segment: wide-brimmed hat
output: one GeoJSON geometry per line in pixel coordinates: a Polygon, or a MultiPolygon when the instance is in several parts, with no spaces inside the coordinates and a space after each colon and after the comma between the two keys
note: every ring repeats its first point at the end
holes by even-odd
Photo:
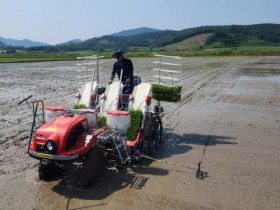
{"type": "Polygon", "coordinates": [[[114,51],[116,52],[112,55],[112,57],[117,58],[121,57],[122,55],[126,53],[126,52],[119,50],[118,51],[114,51]]]}

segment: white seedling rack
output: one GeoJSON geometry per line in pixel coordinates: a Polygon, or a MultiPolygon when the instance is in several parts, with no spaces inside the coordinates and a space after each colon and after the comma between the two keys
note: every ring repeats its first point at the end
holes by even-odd
{"type": "MultiPolygon", "coordinates": [[[[156,66],[153,70],[157,73],[153,77],[156,78],[158,84],[168,85],[173,86],[178,83],[180,79],[179,74],[181,74],[182,70],[182,57],[180,56],[168,56],[164,55],[154,54],[154,56],[158,59],[153,62],[156,66]]],[[[158,107],[161,107],[161,103],[158,99],[157,102],[158,107]]]]}
{"type": "Polygon", "coordinates": [[[82,60],[86,62],[81,63],[77,63],[78,66],[82,66],[81,67],[78,71],[77,69],[78,74],[79,72],[78,79],[82,79],[81,83],[83,84],[86,82],[91,81],[89,80],[94,81],[96,75],[96,81],[99,85],[99,71],[101,70],[100,65],[103,62],[100,62],[100,59],[105,57],[104,56],[100,56],[92,55],[93,56],[77,57],[78,60],[82,60]]]}
{"type": "MultiPolygon", "coordinates": [[[[105,57],[103,56],[91,55],[93,56],[77,57],[78,61],[79,60],[85,61],[81,63],[80,62],[76,64],[81,67],[77,70],[78,74],[77,78],[79,79],[79,84],[82,84],[84,88],[88,86],[89,86],[87,93],[85,93],[85,95],[87,99],[84,99],[84,101],[87,101],[87,106],[89,107],[90,105],[91,97],[94,91],[98,90],[99,80],[99,71],[101,70],[100,65],[101,64],[100,59],[105,57]]],[[[98,102],[99,98],[98,96],[96,102],[98,102]]]]}
{"type": "Polygon", "coordinates": [[[179,82],[179,74],[181,73],[182,65],[182,57],[178,56],[171,56],[161,55],[155,54],[154,56],[158,59],[152,63],[156,64],[156,66],[153,70],[157,72],[154,76],[157,80],[158,84],[164,84],[173,86],[174,84],[179,82]]]}

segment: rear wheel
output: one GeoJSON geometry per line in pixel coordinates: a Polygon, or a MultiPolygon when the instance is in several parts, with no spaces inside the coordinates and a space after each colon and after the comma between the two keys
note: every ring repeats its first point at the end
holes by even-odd
{"type": "Polygon", "coordinates": [[[159,144],[161,144],[163,142],[162,137],[162,123],[161,119],[158,114],[153,114],[152,118],[151,119],[151,123],[149,135],[149,138],[148,147],[150,153],[154,148],[154,150],[158,148],[159,144]]]}
{"type": "Polygon", "coordinates": [[[92,183],[100,178],[103,174],[106,168],[106,162],[103,150],[99,148],[96,147],[92,149],[87,156],[84,164],[82,167],[78,181],[78,185],[84,188],[89,187],[92,183]]]}
{"type": "Polygon", "coordinates": [[[154,140],[155,149],[157,149],[160,143],[162,143],[162,130],[159,126],[158,129],[155,135],[154,140]]]}

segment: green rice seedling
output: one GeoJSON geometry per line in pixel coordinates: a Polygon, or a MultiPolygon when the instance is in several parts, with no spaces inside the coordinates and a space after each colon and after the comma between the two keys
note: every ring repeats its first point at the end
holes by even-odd
{"type": "Polygon", "coordinates": [[[97,128],[100,128],[106,125],[106,120],[107,120],[106,116],[102,115],[99,115],[98,118],[98,123],[97,128]]]}
{"type": "Polygon", "coordinates": [[[75,104],[73,107],[73,109],[79,109],[86,108],[88,107],[84,104],[75,104]]]}
{"type": "Polygon", "coordinates": [[[137,136],[141,126],[142,118],[143,118],[142,111],[140,110],[136,110],[133,109],[129,110],[131,118],[131,125],[128,129],[127,132],[127,136],[129,140],[136,140],[137,136]]]}
{"type": "Polygon", "coordinates": [[[181,100],[181,93],[182,87],[180,86],[171,86],[159,84],[154,83],[153,85],[152,83],[152,98],[156,100],[162,101],[173,102],[177,102],[181,100]]]}
{"type": "Polygon", "coordinates": [[[106,87],[99,87],[97,91],[98,93],[98,95],[100,95],[104,93],[106,89],[106,87]]]}

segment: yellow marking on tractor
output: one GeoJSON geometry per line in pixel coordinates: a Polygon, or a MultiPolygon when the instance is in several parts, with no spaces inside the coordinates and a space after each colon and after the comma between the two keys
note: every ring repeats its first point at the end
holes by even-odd
{"type": "Polygon", "coordinates": [[[48,131],[55,132],[57,131],[57,127],[56,124],[54,124],[45,129],[48,131]]]}
{"type": "Polygon", "coordinates": [[[52,159],[52,155],[40,153],[39,152],[37,156],[39,156],[37,157],[48,159],[52,159]]]}

